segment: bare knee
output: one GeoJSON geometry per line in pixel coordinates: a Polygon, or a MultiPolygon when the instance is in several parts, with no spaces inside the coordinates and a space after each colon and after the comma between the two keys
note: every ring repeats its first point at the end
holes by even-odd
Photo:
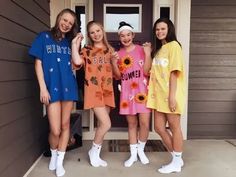
{"type": "Polygon", "coordinates": [[[139,123],[141,129],[144,130],[149,130],[149,122],[141,121],[139,123]]]}
{"type": "Polygon", "coordinates": [[[61,131],[66,131],[70,129],[70,123],[68,122],[64,122],[66,123],[62,123],[61,127],[61,131]]]}
{"type": "Polygon", "coordinates": [[[166,133],[166,128],[165,127],[155,126],[154,128],[155,132],[159,134],[160,135],[162,135],[166,133]]]}
{"type": "Polygon", "coordinates": [[[137,122],[128,122],[128,128],[131,129],[136,129],[137,127],[137,122]]]}
{"type": "Polygon", "coordinates": [[[105,126],[105,127],[107,131],[110,130],[111,126],[111,122],[107,122],[105,126]]]}
{"type": "Polygon", "coordinates": [[[61,132],[60,129],[52,129],[51,128],[50,133],[53,137],[59,137],[61,132]]]}
{"type": "Polygon", "coordinates": [[[104,131],[108,131],[111,127],[111,122],[110,121],[108,122],[101,122],[99,123],[99,127],[103,129],[104,131]]]}

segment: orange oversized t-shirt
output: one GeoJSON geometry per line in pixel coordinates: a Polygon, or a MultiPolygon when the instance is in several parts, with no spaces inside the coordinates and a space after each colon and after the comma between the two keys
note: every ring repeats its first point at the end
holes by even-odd
{"type": "Polygon", "coordinates": [[[99,48],[87,46],[82,49],[80,53],[84,60],[85,75],[84,92],[84,109],[88,109],[96,107],[101,107],[106,106],[115,107],[114,95],[113,84],[112,70],[111,61],[111,50],[110,50],[106,48],[99,48]]]}

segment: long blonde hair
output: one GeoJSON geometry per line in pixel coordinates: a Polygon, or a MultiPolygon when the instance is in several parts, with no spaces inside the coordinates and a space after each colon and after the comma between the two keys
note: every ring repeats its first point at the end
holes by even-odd
{"type": "Polygon", "coordinates": [[[102,24],[96,21],[89,21],[87,25],[87,29],[88,41],[88,45],[94,46],[94,41],[92,41],[90,35],[89,36],[89,31],[91,27],[91,26],[96,25],[98,25],[101,29],[103,33],[103,43],[106,47],[108,49],[112,51],[114,51],[113,47],[108,43],[107,36],[103,26],[102,25],[102,24]]]}

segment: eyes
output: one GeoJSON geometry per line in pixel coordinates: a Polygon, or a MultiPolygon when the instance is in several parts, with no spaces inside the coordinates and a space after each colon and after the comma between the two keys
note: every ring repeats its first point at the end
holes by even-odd
{"type": "Polygon", "coordinates": [[[96,29],[98,30],[90,31],[90,35],[98,33],[102,32],[101,31],[100,29],[96,29]]]}
{"type": "Polygon", "coordinates": [[[68,20],[69,19],[63,18],[63,20],[62,18],[63,22],[67,23],[71,26],[73,26],[74,23],[73,22],[68,20]]]}
{"type": "Polygon", "coordinates": [[[164,31],[168,29],[164,27],[160,28],[156,28],[156,32],[160,31],[164,31]]]}
{"type": "Polygon", "coordinates": [[[132,33],[128,33],[126,34],[120,34],[121,39],[122,38],[127,37],[132,37],[132,33]]]}

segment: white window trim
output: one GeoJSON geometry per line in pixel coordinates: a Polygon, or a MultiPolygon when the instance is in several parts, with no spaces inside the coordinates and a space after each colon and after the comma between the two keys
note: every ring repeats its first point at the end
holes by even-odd
{"type": "Polygon", "coordinates": [[[170,9],[170,19],[174,24],[174,16],[175,8],[174,10],[175,4],[175,0],[153,0],[153,24],[159,17],[160,19],[160,11],[161,7],[169,7],[170,9]]]}
{"type": "MultiPolygon", "coordinates": [[[[104,23],[103,25],[105,29],[107,23],[105,15],[106,15],[106,8],[109,7],[138,7],[139,9],[139,19],[138,19],[139,21],[138,30],[134,30],[134,32],[139,33],[143,32],[142,31],[142,4],[104,4],[103,9],[103,19],[104,23]]],[[[117,32],[117,30],[107,30],[106,28],[106,32],[117,32]]]]}

